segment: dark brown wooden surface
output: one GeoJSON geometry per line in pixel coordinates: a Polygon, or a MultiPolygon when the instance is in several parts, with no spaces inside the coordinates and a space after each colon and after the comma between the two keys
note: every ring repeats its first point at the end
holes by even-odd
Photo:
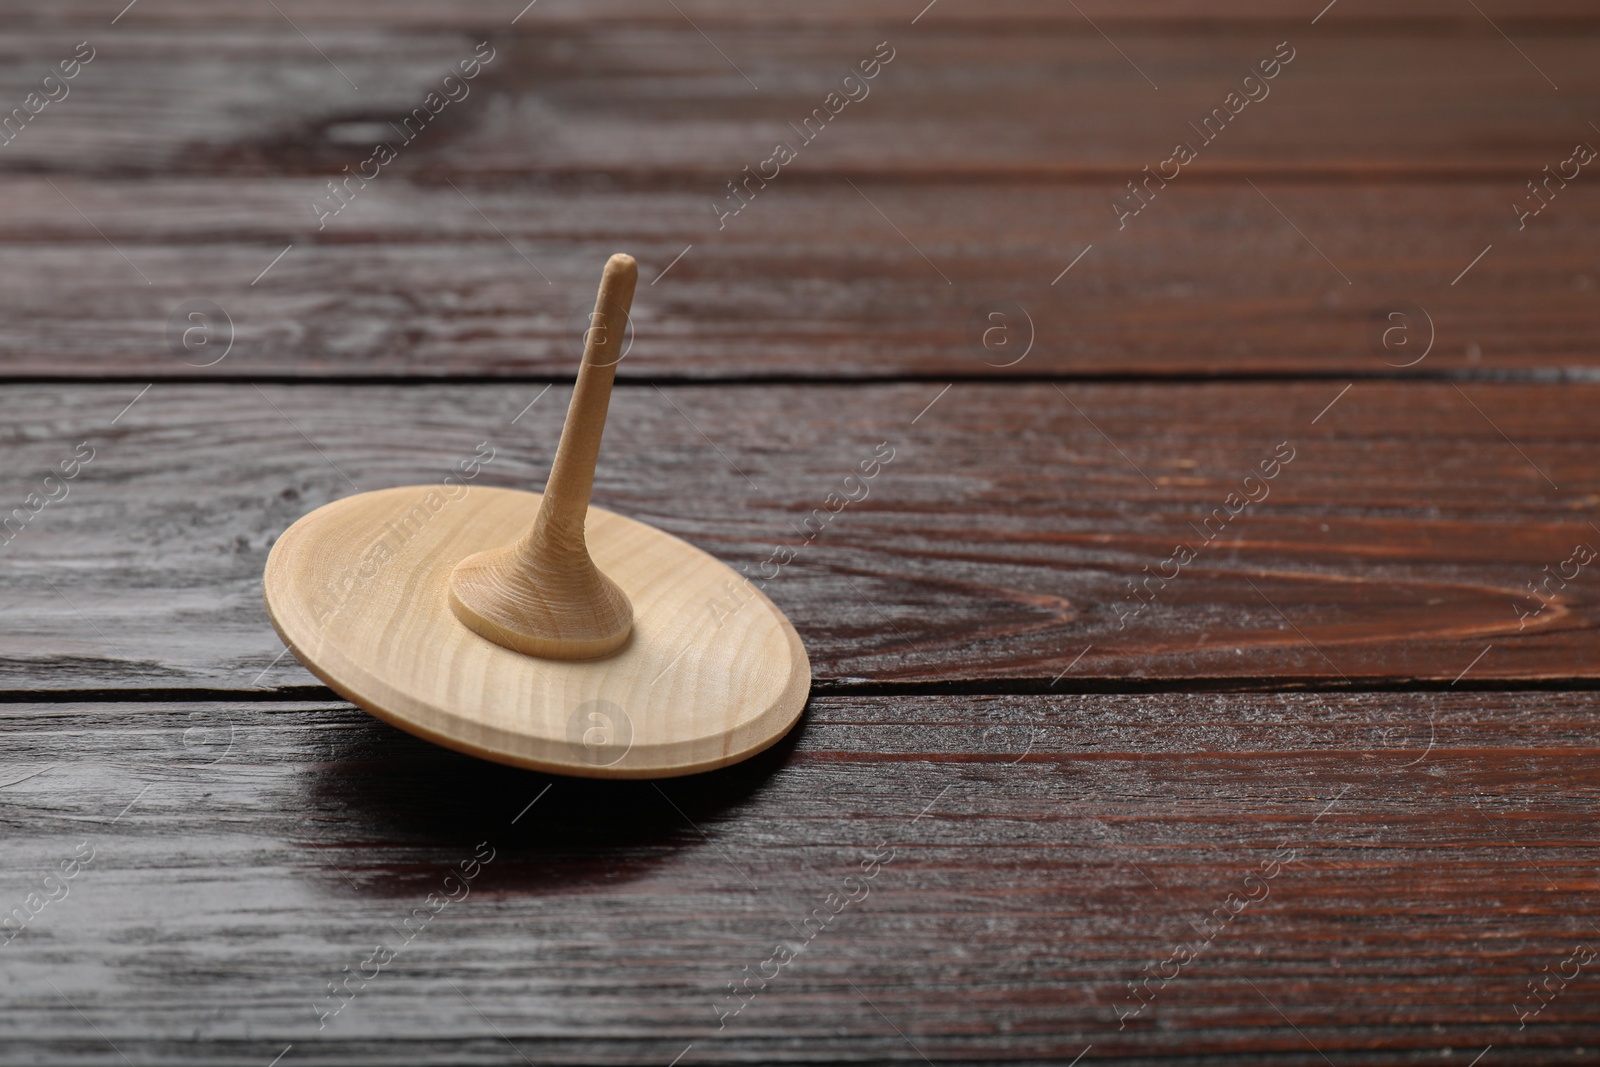
{"type": "Polygon", "coordinates": [[[3,948],[9,1008],[0,1024],[9,1057],[105,1061],[108,1038],[135,1063],[1068,1061],[1092,1044],[1090,1056],[1200,1063],[1203,1052],[1281,1062],[1435,1061],[1452,1042],[1469,1058],[1492,1043],[1496,1063],[1573,1062],[1600,1029],[1600,1006],[1581,984],[1549,1005],[1520,1033],[1513,1005],[1527,999],[1526,981],[1599,940],[1593,701],[1582,693],[817,697],[796,735],[750,765],[660,786],[554,780],[479,764],[394,731],[339,703],[188,701],[150,704],[11,704],[0,709],[9,737],[8,768],[33,776],[3,791],[11,864],[44,869],[89,842],[95,856],[21,938],[3,948]],[[495,855],[460,902],[449,905],[321,1031],[314,1004],[486,840],[495,855]],[[1158,965],[1281,846],[1294,856],[1138,1017],[1119,1030],[1119,1007],[1147,963],[1158,965]],[[803,952],[721,1030],[718,999],[750,967],[806,941],[799,923],[855,875],[845,891],[858,898],[809,941],[803,952]],[[860,882],[862,859],[894,850],[872,879],[860,882]]]}
{"type": "Polygon", "coordinates": [[[0,151],[0,302],[13,374],[200,376],[168,351],[164,325],[183,300],[210,298],[233,316],[237,351],[203,376],[566,375],[571,315],[587,301],[588,263],[626,242],[658,281],[638,311],[648,344],[622,374],[657,378],[1397,372],[1377,340],[1392,310],[1424,308],[1435,343],[1419,374],[1593,369],[1594,244],[1600,208],[1585,170],[1522,230],[1513,206],[1580,142],[1599,141],[1600,75],[1592,61],[1600,15],[1576,5],[1417,6],[1408,13],[1341,0],[1319,22],[1257,4],[1201,13],[1190,4],[935,6],[915,24],[895,5],[562,5],[543,0],[516,25],[486,4],[437,9],[316,3],[258,10],[141,3],[113,28],[55,5],[1,42],[0,98],[21,100],[83,26],[98,52],[71,87],[0,151]],[[481,39],[492,42],[496,59],[341,212],[320,226],[312,207],[329,179],[357,166],[481,39]],[[1146,166],[1156,167],[1281,39],[1296,57],[1147,208],[1121,228],[1112,204],[1146,166]],[[759,164],[880,39],[895,60],[738,215],[721,227],[712,208],[746,166],[759,164]],[[1033,350],[1016,364],[975,344],[974,314],[993,300],[1017,302],[1032,320],[1033,350]]]}
{"type": "MultiPolygon", "coordinates": [[[[1595,385],[1320,382],[1186,385],[1027,384],[621,387],[614,396],[595,502],[685,537],[758,577],[778,546],[797,554],[765,587],[806,639],[817,683],[994,681],[1042,688],[1073,663],[1073,679],[1295,679],[1329,684],[1449,682],[1471,663],[1475,679],[1600,679],[1600,586],[1591,563],[1540,607],[1526,587],[1600,537],[1589,519],[1600,489],[1595,385]],[[857,502],[828,513],[827,496],[885,442],[893,455],[857,502]],[[1261,501],[1227,518],[1260,463],[1291,452],[1261,501]],[[1181,544],[1196,554],[1171,582],[1128,587],[1159,572],[1181,544]]],[[[14,385],[0,401],[21,471],[47,472],[62,440],[91,442],[94,461],[9,544],[0,590],[5,689],[210,688],[315,684],[282,650],[263,614],[259,579],[271,541],[296,516],[353,491],[439,480],[483,441],[496,451],[482,484],[540,487],[570,391],[564,386],[202,386],[160,383],[119,416],[141,386],[14,385]]]]}
{"type": "Polygon", "coordinates": [[[470,203],[444,183],[394,184],[330,222],[326,237],[305,243],[318,178],[101,181],[15,177],[0,208],[0,310],[17,347],[9,366],[15,374],[139,379],[310,377],[570,376],[595,262],[626,243],[643,264],[634,349],[618,369],[623,379],[958,377],[1352,374],[1397,376],[1594,374],[1600,197],[1576,182],[1522,233],[1510,209],[1512,183],[1258,183],[1270,202],[1241,181],[1173,186],[1120,233],[1108,207],[1113,185],[897,183],[892,180],[794,184],[756,201],[720,235],[702,194],[686,189],[577,190],[512,181],[472,188],[470,203]],[[174,357],[166,332],[173,309],[193,298],[211,299],[231,316],[235,345],[222,362],[200,369],[174,357]],[[984,307],[1013,302],[1008,332],[983,345],[984,307]],[[928,257],[926,261],[872,209],[881,206],[928,257]],[[1274,209],[1274,203],[1317,241],[1314,249],[1274,209]],[[1489,244],[1494,246],[1455,287],[1450,284],[1489,244]],[[257,285],[250,281],[292,245],[257,285]],[[1094,247],[1053,286],[1087,244],[1094,247]]]}
{"type": "Polygon", "coordinates": [[[1573,954],[1600,949],[1596,834],[1600,590],[1593,561],[1539,603],[1527,588],[1600,539],[1595,316],[1600,207],[1591,163],[1521,230],[1511,206],[1579,141],[1600,145],[1600,11],[1577,0],[1134,1],[951,0],[398,2],[0,4],[0,116],[85,39],[96,59],[0,153],[0,523],[0,694],[0,923],[20,906],[26,925],[0,934],[0,1064],[1039,1063],[1533,1064],[1593,1062],[1600,1035],[1594,967],[1573,954]],[[358,490],[436,480],[484,441],[496,448],[481,484],[537,488],[545,477],[599,263],[619,249],[641,258],[634,348],[621,367],[595,498],[756,572],[780,545],[799,553],[766,588],[806,639],[815,685],[802,726],[774,750],[735,769],[656,785],[562,780],[483,765],[402,735],[332,697],[276,642],[260,604],[260,570],[276,534],[310,508],[358,490]],[[721,230],[709,203],[882,40],[897,51],[871,89],[721,230]],[[483,40],[497,53],[471,89],[319,231],[310,202],[483,40]],[[1195,162],[1120,230],[1110,201],[1285,39],[1296,58],[1195,162]],[[319,1003],[480,847],[495,851],[471,886],[319,1029],[319,1003]],[[802,525],[881,442],[895,457],[815,538],[802,525]],[[801,954],[720,1029],[717,1007],[783,943],[801,954]],[[1207,541],[1247,475],[1287,447],[1295,457],[1207,541]],[[173,348],[195,300],[218,304],[204,349],[173,348]],[[1129,584],[1170,564],[1178,544],[1196,553],[1141,609],[1129,584]],[[91,847],[94,857],[42,908],[46,874],[91,847]],[[801,923],[864,887],[812,938],[801,923]],[[94,456],[65,485],[45,478],[90,447],[94,456]],[[1006,345],[981,341],[1000,308],[1006,345]]]}
{"type": "MultiPolygon", "coordinates": [[[[619,23],[681,24],[685,14],[702,26],[747,25],[776,29],[809,26],[824,28],[903,25],[915,16],[925,23],[978,27],[1020,25],[1078,28],[1088,15],[1099,26],[1175,25],[1187,31],[1236,24],[1304,25],[1327,5],[1276,0],[1237,0],[1201,4],[1193,0],[1075,0],[1077,10],[1045,0],[997,0],[984,6],[944,3],[923,15],[926,5],[897,0],[819,0],[752,5],[736,0],[675,0],[677,11],[649,0],[541,0],[531,9],[501,0],[461,0],[446,6],[415,0],[350,0],[333,6],[313,0],[275,0],[277,7],[300,25],[495,28],[518,16],[518,24],[532,31],[563,26],[610,28],[619,23]]],[[[1480,34],[1494,32],[1483,20],[1485,13],[1505,29],[1591,26],[1600,19],[1586,0],[1475,0],[1476,9],[1446,0],[1416,0],[1402,7],[1379,0],[1342,0],[1319,20],[1323,29],[1375,24],[1401,30],[1414,26],[1480,34]]],[[[186,29],[214,25],[267,25],[282,19],[270,11],[241,5],[220,7],[201,0],[170,0],[140,8],[139,24],[186,29]]],[[[63,0],[43,7],[7,0],[0,7],[10,23],[20,26],[73,29],[96,26],[117,14],[92,0],[63,0]]]]}
{"type": "MultiPolygon", "coordinates": [[[[1302,20],[1218,27],[1205,35],[1163,25],[1122,27],[1116,48],[1069,7],[1048,22],[889,21],[796,27],[716,25],[715,47],[670,8],[649,21],[515,31],[508,24],[449,30],[364,25],[325,27],[315,49],[268,6],[255,26],[191,26],[175,53],[173,31],[137,19],[89,38],[97,53],[61,101],[48,106],[5,150],[8,167],[79,173],[338,172],[368,155],[456,64],[485,40],[495,51],[462,100],[448,105],[374,182],[373,197],[398,174],[676,177],[719,199],[724,181],[770,154],[776,140],[792,141],[800,155],[773,184],[780,190],[797,176],[878,170],[915,179],[945,175],[1115,177],[1115,186],[1168,156],[1177,140],[1189,140],[1201,153],[1180,185],[1201,174],[1418,169],[1501,177],[1510,193],[1594,132],[1587,125],[1600,81],[1589,54],[1600,17],[1581,30],[1563,23],[1523,30],[1528,63],[1488,23],[1426,35],[1407,28],[1310,26],[1302,20]],[[812,142],[802,142],[794,129],[882,41],[891,60],[812,142]],[[1288,61],[1208,146],[1192,128],[1275,53],[1288,61]],[[225,64],[233,81],[197,92],[225,64]]],[[[77,39],[43,29],[13,36],[0,92],[20,99],[77,39]]]]}

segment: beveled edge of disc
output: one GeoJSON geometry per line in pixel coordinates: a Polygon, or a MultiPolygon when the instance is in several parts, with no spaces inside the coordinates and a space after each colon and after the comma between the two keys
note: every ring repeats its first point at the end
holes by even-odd
{"type": "MultiPolygon", "coordinates": [[[[808,705],[811,681],[809,657],[797,632],[785,613],[752,583],[747,588],[773,615],[786,639],[791,669],[786,685],[769,707],[744,726],[741,732],[754,737],[746,744],[713,757],[667,766],[621,767],[538,758],[493,747],[425,725],[403,714],[384,707],[308,655],[287,630],[272,603],[270,579],[275,567],[284,565],[280,547],[302,537],[330,512],[358,498],[438,491],[438,485],[427,484],[395,487],[358,493],[322,505],[293,522],[274,542],[263,572],[263,597],[269,620],[281,640],[307,670],[343,698],[378,719],[401,730],[454,751],[499,764],[572,777],[643,780],[686,776],[714,770],[751,758],[778,743],[790,733],[808,705]]],[[[593,505],[588,512],[642,527],[686,552],[704,557],[736,578],[742,577],[731,567],[688,542],[654,526],[593,505]]],[[[487,486],[472,486],[468,492],[508,493],[538,499],[541,493],[487,486]]],[[[470,723],[482,735],[525,739],[528,735],[470,723]]],[[[380,678],[370,679],[406,700],[415,699],[392,689],[380,678]]],[[[446,718],[472,722],[443,709],[436,709],[446,718]]],[[[446,604],[445,613],[460,625],[446,604]]],[[[360,668],[342,654],[338,658],[360,668]]],[[[688,746],[694,741],[673,743],[688,746]]]]}

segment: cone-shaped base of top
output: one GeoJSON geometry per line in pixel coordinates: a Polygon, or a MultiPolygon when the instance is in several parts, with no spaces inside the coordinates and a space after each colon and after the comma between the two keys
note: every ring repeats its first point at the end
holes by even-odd
{"type": "Polygon", "coordinates": [[[450,605],[457,618],[473,631],[503,647],[534,656],[567,660],[590,659],[612,654],[626,642],[632,630],[633,610],[626,593],[594,566],[586,551],[541,553],[528,559],[515,544],[471,555],[456,566],[449,578],[450,605]]]}

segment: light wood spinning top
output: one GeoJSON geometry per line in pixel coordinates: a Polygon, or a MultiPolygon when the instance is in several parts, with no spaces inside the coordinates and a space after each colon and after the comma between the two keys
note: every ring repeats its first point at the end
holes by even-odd
{"type": "Polygon", "coordinates": [[[293,524],[276,542],[267,561],[264,586],[269,617],[286,644],[307,668],[339,693],[381,719],[445,746],[502,763],[585,777],[648,778],[687,774],[724,766],[768,748],[795,724],[809,694],[809,662],[798,635],[779,609],[741,575],[702,551],[653,527],[589,505],[596,460],[637,276],[633,258],[618,254],[605,268],[567,418],[544,494],[463,484],[411,486],[363,493],[322,506],[293,524]]]}

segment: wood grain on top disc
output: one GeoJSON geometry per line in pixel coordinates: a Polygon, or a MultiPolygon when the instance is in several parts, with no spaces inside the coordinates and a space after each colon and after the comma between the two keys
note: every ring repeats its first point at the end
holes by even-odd
{"type": "Polygon", "coordinates": [[[596,660],[562,661],[531,657],[499,646],[465,628],[449,610],[446,582],[454,564],[472,553],[505,544],[529,527],[542,495],[492,487],[407,486],[361,494],[321,507],[294,524],[275,545],[266,567],[265,592],[271,621],[298,658],[335,690],[384,720],[446,746],[502,763],[585,777],[645,778],[688,774],[727,765],[770,746],[795,723],[809,694],[809,662],[796,632],[778,608],[729,567],[683,541],[639,522],[596,508],[589,509],[587,537],[595,563],[625,590],[636,608],[633,635],[617,654],[596,660]]]}

